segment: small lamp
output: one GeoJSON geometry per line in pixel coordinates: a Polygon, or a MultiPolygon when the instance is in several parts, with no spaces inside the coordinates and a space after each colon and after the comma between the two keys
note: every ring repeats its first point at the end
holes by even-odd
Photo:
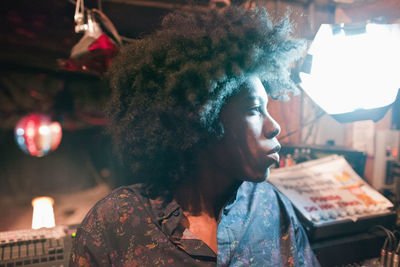
{"type": "Polygon", "coordinates": [[[37,197],[32,200],[33,211],[32,228],[33,229],[47,228],[51,228],[55,227],[55,222],[54,213],[53,209],[54,201],[51,197],[37,197]]]}

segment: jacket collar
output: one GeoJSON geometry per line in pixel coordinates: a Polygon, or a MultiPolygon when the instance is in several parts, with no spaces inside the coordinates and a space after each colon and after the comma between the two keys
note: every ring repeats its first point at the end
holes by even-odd
{"type": "Polygon", "coordinates": [[[144,205],[150,214],[153,221],[160,229],[160,230],[166,234],[173,243],[190,255],[195,257],[208,258],[212,261],[216,261],[217,255],[211,248],[186,228],[183,223],[184,218],[186,218],[180,205],[172,198],[169,200],[164,197],[159,197],[152,200],[142,186],[140,194],[142,196],[144,205]]]}

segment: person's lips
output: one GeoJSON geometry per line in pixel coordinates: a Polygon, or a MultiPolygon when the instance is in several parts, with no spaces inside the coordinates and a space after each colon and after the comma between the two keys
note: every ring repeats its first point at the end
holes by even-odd
{"type": "Polygon", "coordinates": [[[281,147],[282,146],[278,145],[277,146],[270,150],[267,154],[268,157],[272,159],[276,162],[278,163],[280,159],[280,157],[278,153],[280,151],[281,147]]]}

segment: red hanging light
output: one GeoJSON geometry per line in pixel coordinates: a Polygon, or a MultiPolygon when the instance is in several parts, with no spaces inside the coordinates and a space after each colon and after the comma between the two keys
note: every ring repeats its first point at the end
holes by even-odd
{"type": "Polygon", "coordinates": [[[61,141],[62,136],[62,132],[61,125],[57,122],[52,122],[50,116],[38,113],[32,113],[21,118],[15,127],[14,132],[15,138],[18,145],[21,150],[30,155],[38,157],[41,157],[46,155],[50,152],[55,150],[59,145],[61,141]]]}

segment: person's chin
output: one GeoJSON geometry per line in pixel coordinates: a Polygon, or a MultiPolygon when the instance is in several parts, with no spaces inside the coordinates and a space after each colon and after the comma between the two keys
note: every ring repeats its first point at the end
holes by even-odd
{"type": "Polygon", "coordinates": [[[258,183],[265,182],[267,179],[269,175],[269,169],[268,167],[264,174],[254,175],[250,177],[247,177],[247,179],[243,179],[250,182],[258,183]]]}
{"type": "Polygon", "coordinates": [[[258,178],[256,179],[255,179],[251,182],[258,183],[265,182],[266,180],[266,178],[258,178]]]}

